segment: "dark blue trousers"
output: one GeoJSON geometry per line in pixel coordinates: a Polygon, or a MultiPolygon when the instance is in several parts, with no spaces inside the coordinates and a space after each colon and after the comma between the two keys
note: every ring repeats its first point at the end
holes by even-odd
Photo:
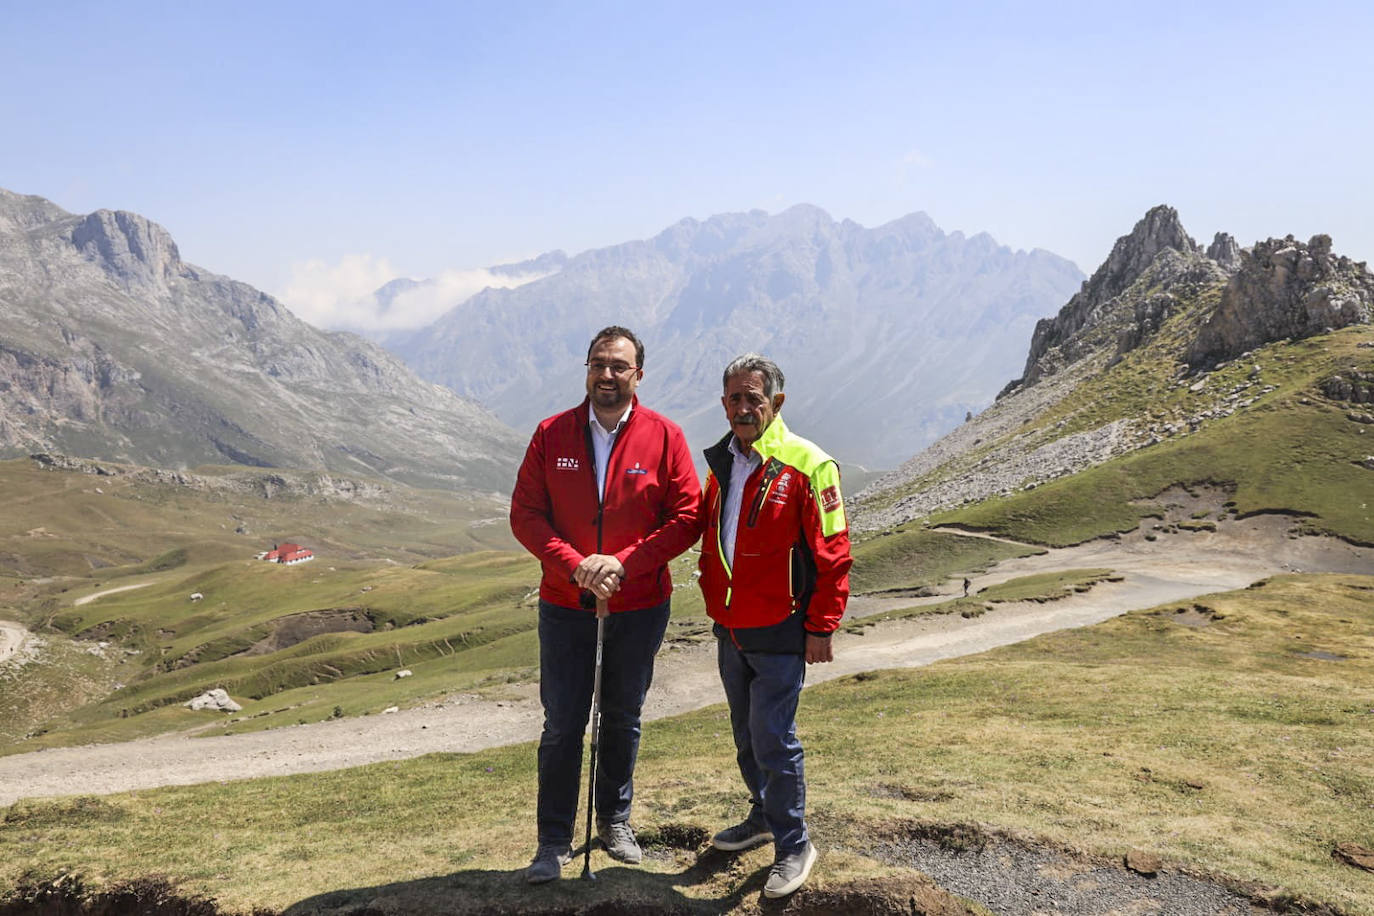
{"type": "Polygon", "coordinates": [[[795,716],[805,674],[804,655],[789,653],[780,654],[740,651],[726,634],[718,638],[718,666],[729,705],[738,767],[751,796],[751,817],[763,820],[774,835],[775,850],[780,856],[799,852],[809,840],[804,818],[805,794],[803,750],[795,730],[795,716]]]}
{"type": "MultiPolygon", "coordinates": [[[[540,843],[571,843],[581,789],[583,745],[592,702],[597,622],[594,612],[539,602],[540,693],[545,715],[538,753],[537,829],[540,843]]],[[[606,619],[603,643],[600,746],[594,791],[597,819],[619,823],[629,819],[633,791],[632,778],[641,734],[640,719],[642,705],[653,676],[654,659],[666,631],[670,602],[650,608],[613,614],[606,619]]]]}

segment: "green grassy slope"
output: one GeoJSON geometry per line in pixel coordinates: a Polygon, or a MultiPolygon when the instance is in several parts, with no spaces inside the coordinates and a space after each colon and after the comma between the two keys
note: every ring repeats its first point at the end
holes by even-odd
{"type": "MultiPolygon", "coordinates": [[[[1247,359],[1213,373],[1204,381],[1215,393],[1250,384],[1241,392],[1258,400],[1232,415],[1206,420],[1196,432],[1175,436],[1067,478],[1053,481],[1028,492],[932,515],[931,524],[960,524],[1021,540],[1061,546],[1133,528],[1152,510],[1147,501],[1172,485],[1215,484],[1232,491],[1236,513],[1287,512],[1304,516],[1307,530],[1333,534],[1359,544],[1374,544],[1374,512],[1366,495],[1374,491],[1374,472],[1361,464],[1374,450],[1374,425],[1349,419],[1359,406],[1328,400],[1319,389],[1320,382],[1345,368],[1374,369],[1374,353],[1358,344],[1374,340],[1374,329],[1359,327],[1294,343],[1270,344],[1247,359]],[[1275,389],[1266,393],[1247,377],[1256,363],[1262,367],[1257,378],[1275,389]]],[[[1140,416],[1157,423],[1176,422],[1200,405],[1183,403],[1201,396],[1186,384],[1167,384],[1146,366],[1158,353],[1147,351],[1110,369],[1036,422],[1055,425],[1071,413],[1076,427],[1093,428],[1111,417],[1140,416]]]]}

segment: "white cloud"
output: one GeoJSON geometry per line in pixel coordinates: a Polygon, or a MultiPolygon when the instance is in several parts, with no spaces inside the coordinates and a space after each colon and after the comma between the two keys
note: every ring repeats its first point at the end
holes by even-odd
{"type": "Polygon", "coordinates": [[[300,318],[318,327],[329,328],[371,326],[367,319],[377,310],[372,294],[380,287],[398,276],[386,259],[363,254],[345,256],[335,265],[316,259],[293,263],[290,268],[290,276],[279,298],[300,318]]]}
{"type": "Polygon", "coordinates": [[[399,294],[387,312],[378,316],[385,328],[411,328],[426,325],[454,307],[487,288],[514,288],[547,275],[547,273],[536,273],[512,275],[496,274],[485,268],[460,270],[448,270],[423,285],[399,294]]]}
{"type": "Polygon", "coordinates": [[[321,328],[377,331],[419,328],[430,323],[443,314],[486,288],[513,288],[548,275],[547,273],[499,274],[485,268],[445,270],[434,279],[416,281],[418,286],[398,293],[387,302],[379,302],[375,294],[378,289],[399,277],[387,260],[369,255],[348,255],[333,265],[317,260],[292,264],[290,280],[280,298],[302,319],[321,328]]]}

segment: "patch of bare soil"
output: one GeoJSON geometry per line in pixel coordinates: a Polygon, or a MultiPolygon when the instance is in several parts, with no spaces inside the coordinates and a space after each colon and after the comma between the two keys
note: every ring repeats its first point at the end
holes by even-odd
{"type": "MultiPolygon", "coordinates": [[[[195,895],[184,895],[165,879],[153,877],[117,882],[101,887],[88,886],[80,876],[64,875],[47,880],[25,880],[0,899],[0,916],[130,916],[237,916],[219,908],[213,900],[195,895]]],[[[275,916],[270,910],[255,909],[250,916],[275,916]]]]}
{"type": "Polygon", "coordinates": [[[19,624],[14,622],[0,620],[0,666],[13,659],[19,659],[29,641],[30,636],[26,628],[19,624]]]}
{"type": "Polygon", "coordinates": [[[1254,916],[1273,913],[1336,914],[1330,907],[1268,889],[1203,875],[1138,852],[1116,862],[969,824],[915,823],[880,843],[867,853],[888,864],[919,869],[943,887],[1002,916],[1038,916],[1042,914],[1096,914],[1192,916],[1254,916]]]}
{"type": "Polygon", "coordinates": [[[309,611],[280,617],[271,622],[271,633],[240,654],[247,656],[268,654],[291,647],[319,635],[342,632],[369,633],[374,631],[374,623],[362,607],[351,607],[309,611]]]}

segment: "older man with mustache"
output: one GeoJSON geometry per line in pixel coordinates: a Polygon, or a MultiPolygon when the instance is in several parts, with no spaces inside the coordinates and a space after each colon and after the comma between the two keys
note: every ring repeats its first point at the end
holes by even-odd
{"type": "Polygon", "coordinates": [[[717,639],[719,671],[729,704],[738,766],[750,795],[751,809],[743,821],[716,834],[712,845],[727,851],[743,850],[772,839],[776,856],[763,892],[769,897],[785,897],[804,884],[818,856],[804,819],[805,789],[802,747],[795,732],[795,715],[807,665],[833,660],[831,638],[845,610],[851,557],[837,463],[815,445],[788,430],[780,414],[785,399],[783,373],[773,361],[752,352],[734,359],[723,372],[723,404],[731,432],[705,452],[709,469],[702,506],[705,529],[700,560],[700,584],[717,639]]]}

